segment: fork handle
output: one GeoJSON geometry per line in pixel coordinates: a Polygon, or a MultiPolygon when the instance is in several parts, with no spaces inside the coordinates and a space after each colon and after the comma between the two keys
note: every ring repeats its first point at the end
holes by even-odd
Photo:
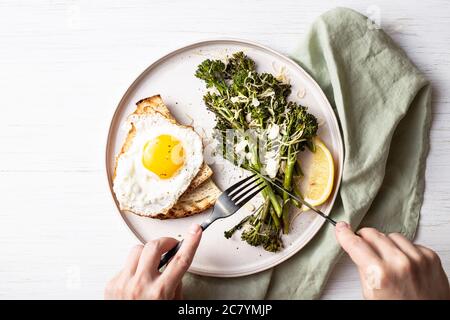
{"type": "MultiPolygon", "coordinates": [[[[179,250],[184,240],[181,240],[171,249],[165,253],[162,257],[158,266],[158,270],[159,270],[167,264],[170,260],[179,250]]],[[[203,232],[212,222],[211,219],[206,219],[200,226],[203,232]]]]}
{"type": "Polygon", "coordinates": [[[158,266],[158,270],[159,270],[166,265],[169,261],[179,250],[184,240],[181,240],[171,249],[165,253],[162,257],[158,266]]]}
{"type": "Polygon", "coordinates": [[[209,225],[211,225],[213,221],[209,218],[203,222],[200,226],[203,232],[209,225]]]}

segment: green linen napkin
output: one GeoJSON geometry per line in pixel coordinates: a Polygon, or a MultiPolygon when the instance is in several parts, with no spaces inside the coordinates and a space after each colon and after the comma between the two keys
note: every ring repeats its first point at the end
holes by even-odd
{"type": "MultiPolygon", "coordinates": [[[[400,232],[413,239],[418,222],[421,205],[423,200],[425,162],[428,149],[428,137],[431,120],[430,106],[431,90],[429,83],[409,60],[405,54],[384,32],[373,25],[365,16],[347,8],[338,8],[325,13],[316,20],[299,49],[293,57],[319,84],[327,96],[339,119],[345,147],[345,155],[341,188],[331,215],[334,219],[350,222],[353,228],[363,225],[376,227],[385,232],[400,232]]],[[[249,276],[229,279],[205,277],[189,274],[185,276],[184,293],[187,299],[313,299],[319,297],[331,272],[342,252],[335,239],[333,226],[325,224],[312,241],[296,255],[273,269],[249,276]]]]}

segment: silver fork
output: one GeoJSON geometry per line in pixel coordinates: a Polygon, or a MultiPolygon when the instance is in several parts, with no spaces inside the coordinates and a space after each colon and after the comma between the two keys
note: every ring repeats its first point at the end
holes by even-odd
{"type": "MultiPolygon", "coordinates": [[[[236,183],[224,191],[217,199],[212,212],[208,219],[200,225],[203,231],[216,220],[228,217],[232,215],[267,186],[264,180],[262,180],[254,174],[236,183]],[[255,184],[259,179],[259,183],[255,184]]],[[[167,264],[172,257],[178,252],[183,242],[183,239],[179,243],[162,256],[158,268],[160,269],[167,264]]]]}

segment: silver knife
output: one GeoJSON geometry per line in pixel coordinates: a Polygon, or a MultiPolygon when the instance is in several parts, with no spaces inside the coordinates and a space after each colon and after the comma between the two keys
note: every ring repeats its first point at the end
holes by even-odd
{"type": "Polygon", "coordinates": [[[291,192],[282,186],[275,182],[269,178],[259,173],[257,173],[258,175],[273,186],[286,193],[292,198],[301,203],[325,219],[334,226],[336,226],[336,221],[331,218],[318,209],[311,205],[303,199],[295,195],[291,192]]]}

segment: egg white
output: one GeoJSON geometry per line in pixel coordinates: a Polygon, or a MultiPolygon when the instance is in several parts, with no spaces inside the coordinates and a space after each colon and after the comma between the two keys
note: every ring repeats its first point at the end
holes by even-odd
{"type": "Polygon", "coordinates": [[[150,216],[167,213],[185,191],[198,172],[203,162],[203,148],[200,136],[190,128],[177,125],[157,112],[151,115],[134,115],[129,118],[129,123],[136,127],[136,134],[129,148],[118,159],[113,187],[114,192],[122,210],[128,210],[141,215],[150,216]],[[157,175],[145,168],[142,162],[142,153],[146,142],[164,134],[170,135],[181,142],[185,157],[184,164],[172,178],[162,179],[157,175]]]}

